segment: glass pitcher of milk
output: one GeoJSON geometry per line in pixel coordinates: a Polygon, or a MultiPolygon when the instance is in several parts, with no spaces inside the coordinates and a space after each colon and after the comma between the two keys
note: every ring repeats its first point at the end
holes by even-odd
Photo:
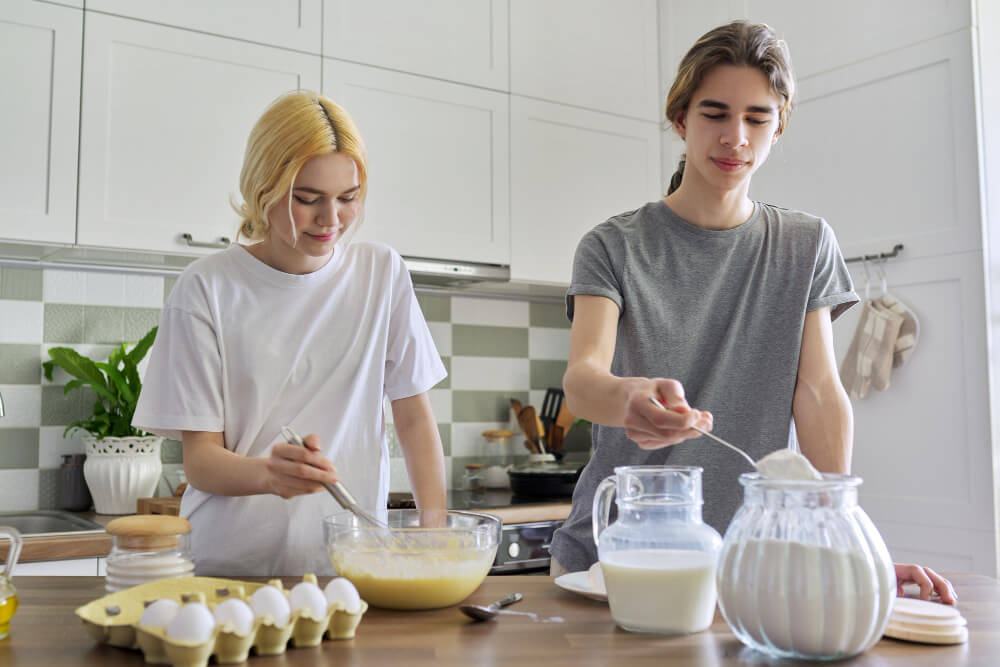
{"type": "Polygon", "coordinates": [[[772,656],[815,659],[839,659],[859,654],[875,644],[885,630],[895,597],[896,585],[893,565],[882,537],[856,500],[860,477],[824,474],[822,480],[776,480],[751,473],[740,475],[745,500],[725,533],[717,579],[721,612],[736,636],[746,645],[772,656]]]}
{"type": "Polygon", "coordinates": [[[683,634],[701,631],[711,625],[716,607],[715,571],[722,540],[718,532],[702,522],[702,468],[674,466],[626,466],[615,468],[615,475],[604,479],[596,490],[593,507],[593,531],[612,616],[619,626],[627,631],[666,634],[683,634]],[[608,526],[612,495],[617,491],[617,521],[608,526]]]}

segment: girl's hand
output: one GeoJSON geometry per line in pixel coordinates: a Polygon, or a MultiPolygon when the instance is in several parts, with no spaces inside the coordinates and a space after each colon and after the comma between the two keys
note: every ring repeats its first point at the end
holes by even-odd
{"type": "Polygon", "coordinates": [[[290,443],[279,443],[274,445],[270,455],[265,461],[267,476],[266,484],[271,493],[286,499],[301,495],[324,491],[323,483],[332,484],[338,482],[335,466],[320,453],[319,437],[315,434],[309,434],[303,438],[306,449],[290,443]]]}
{"type": "Polygon", "coordinates": [[[639,384],[629,393],[626,404],[624,422],[627,436],[643,449],[656,449],[675,444],[702,435],[690,427],[697,426],[707,431],[712,430],[713,418],[709,412],[693,409],[686,402],[682,385],[677,380],[665,379],[652,379],[639,384]],[[652,404],[651,397],[656,399],[662,407],[652,404]]]}
{"type": "Polygon", "coordinates": [[[948,580],[929,568],[911,564],[894,564],[897,581],[897,596],[903,596],[903,585],[907,583],[916,583],[920,586],[919,598],[925,600],[929,600],[932,592],[936,592],[940,597],[942,603],[953,604],[957,601],[957,596],[952,585],[948,580]]]}

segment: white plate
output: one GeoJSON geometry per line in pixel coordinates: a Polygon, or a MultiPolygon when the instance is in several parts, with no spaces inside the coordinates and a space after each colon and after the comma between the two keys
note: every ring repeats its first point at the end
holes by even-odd
{"type": "Polygon", "coordinates": [[[579,594],[594,600],[607,601],[607,595],[592,589],[589,583],[587,571],[580,571],[565,574],[555,578],[554,583],[565,590],[579,594]]]}

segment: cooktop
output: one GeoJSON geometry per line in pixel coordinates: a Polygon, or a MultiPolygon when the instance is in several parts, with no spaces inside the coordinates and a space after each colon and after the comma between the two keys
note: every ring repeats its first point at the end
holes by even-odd
{"type": "MultiPolygon", "coordinates": [[[[461,490],[447,490],[447,505],[448,509],[465,510],[506,507],[524,505],[564,504],[570,502],[570,498],[564,497],[543,498],[514,496],[509,490],[497,489],[488,489],[482,492],[472,492],[461,490]]],[[[415,508],[415,502],[411,493],[389,493],[388,509],[410,509],[415,508]]]]}

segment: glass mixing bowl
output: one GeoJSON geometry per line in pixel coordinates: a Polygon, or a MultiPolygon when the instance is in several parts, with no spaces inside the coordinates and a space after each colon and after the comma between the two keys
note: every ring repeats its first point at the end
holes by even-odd
{"type": "Polygon", "coordinates": [[[354,584],[362,598],[372,605],[385,608],[410,610],[439,608],[458,604],[479,587],[494,561],[502,525],[499,517],[475,512],[402,509],[388,511],[389,530],[369,526],[347,511],[325,517],[323,522],[325,541],[333,567],[354,584]]]}

